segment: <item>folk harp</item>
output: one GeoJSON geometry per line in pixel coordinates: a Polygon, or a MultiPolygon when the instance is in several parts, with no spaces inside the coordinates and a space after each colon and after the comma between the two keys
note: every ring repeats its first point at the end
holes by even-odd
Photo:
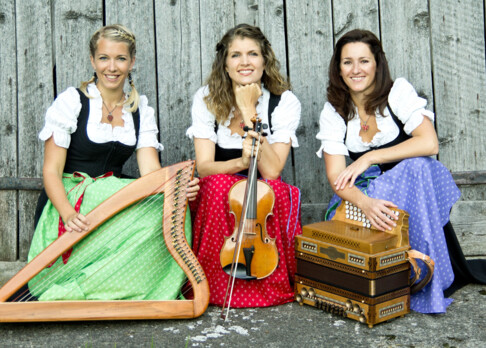
{"type": "Polygon", "coordinates": [[[107,199],[87,215],[91,222],[89,230],[82,233],[65,233],[50,245],[22,269],[0,289],[0,322],[78,321],[99,320],[173,319],[194,318],[200,316],[207,308],[209,301],[209,286],[203,270],[185,239],[184,228],[184,218],[187,206],[185,195],[185,189],[194,172],[194,161],[186,161],[166,167],[139,178],[107,199]],[[163,227],[163,235],[168,250],[186,275],[193,289],[193,299],[185,300],[158,300],[62,301],[4,302],[41,271],[109,218],[125,208],[153,194],[164,192],[163,227]]]}

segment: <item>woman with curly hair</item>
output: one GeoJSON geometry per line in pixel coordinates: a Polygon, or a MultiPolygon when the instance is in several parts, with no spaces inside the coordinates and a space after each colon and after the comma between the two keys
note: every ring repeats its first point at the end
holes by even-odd
{"type": "Polygon", "coordinates": [[[192,207],[194,215],[193,228],[193,248],[208,277],[210,286],[210,303],[218,305],[223,305],[229,276],[224,272],[220,263],[220,251],[224,242],[224,237],[232,234],[235,220],[229,210],[228,193],[233,184],[243,179],[249,166],[252,140],[258,136],[254,131],[245,131],[245,126],[252,128],[252,117],[259,116],[264,124],[268,124],[268,135],[262,139],[258,164],[259,175],[273,188],[276,198],[272,216],[267,219],[267,233],[275,239],[279,255],[278,267],[269,277],[257,280],[236,279],[231,307],[261,307],[277,305],[292,301],[293,297],[292,279],[295,272],[294,236],[301,233],[300,216],[300,194],[297,188],[283,182],[280,177],[291,147],[299,146],[295,134],[300,118],[300,102],[290,90],[290,85],[279,71],[280,65],[268,41],[259,28],[242,23],[227,32],[216,46],[216,55],[207,84],[199,89],[194,97],[192,109],[192,125],[186,133],[194,142],[198,174],[201,178],[200,191],[192,207]]]}

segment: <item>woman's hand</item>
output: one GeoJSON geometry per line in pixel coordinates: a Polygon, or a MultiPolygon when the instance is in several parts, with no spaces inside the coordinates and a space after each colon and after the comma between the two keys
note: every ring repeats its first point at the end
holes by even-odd
{"type": "Polygon", "coordinates": [[[346,186],[353,187],[357,177],[367,170],[373,163],[369,160],[370,156],[369,157],[370,152],[369,152],[359,158],[344,169],[338,176],[334,182],[335,188],[337,190],[343,190],[346,186]]]}
{"type": "Polygon", "coordinates": [[[66,231],[71,232],[75,231],[78,232],[82,232],[88,230],[89,221],[88,220],[85,216],[75,211],[74,211],[65,218],[63,218],[64,226],[66,231]]]}
{"type": "Polygon", "coordinates": [[[251,124],[251,119],[256,113],[256,105],[260,96],[263,94],[259,85],[255,83],[246,85],[238,85],[234,87],[234,91],[236,104],[242,115],[245,125],[250,126],[251,124]]]}
{"type": "Polygon", "coordinates": [[[199,183],[199,178],[195,178],[189,182],[186,191],[188,200],[191,201],[195,200],[197,195],[200,188],[199,183]]]}
{"type": "Polygon", "coordinates": [[[252,149],[253,139],[255,139],[255,146],[253,150],[254,151],[253,156],[257,157],[257,161],[260,158],[263,146],[262,148],[261,144],[264,142],[263,136],[260,136],[260,146],[256,146],[258,145],[257,140],[258,142],[259,137],[258,133],[252,130],[251,130],[247,132],[247,135],[243,142],[242,160],[244,165],[248,168],[250,163],[250,158],[252,154],[252,149]]]}
{"type": "Polygon", "coordinates": [[[398,208],[395,204],[389,201],[364,196],[365,198],[357,205],[364,213],[372,225],[379,230],[383,231],[388,230],[393,230],[391,229],[397,226],[394,220],[397,220],[397,217],[394,213],[390,208],[398,208]]]}

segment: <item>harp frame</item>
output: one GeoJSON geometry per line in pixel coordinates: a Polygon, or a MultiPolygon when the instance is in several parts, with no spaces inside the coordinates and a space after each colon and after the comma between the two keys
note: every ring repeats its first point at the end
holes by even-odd
{"type": "Polygon", "coordinates": [[[184,232],[184,223],[187,206],[185,187],[194,174],[195,162],[191,160],[165,167],[139,178],[111,196],[86,215],[91,223],[87,231],[79,233],[65,233],[51,244],[23,268],[0,289],[0,322],[25,322],[115,320],[158,319],[175,319],[194,318],[203,314],[209,303],[209,285],[203,270],[187,242],[184,232]],[[17,302],[4,302],[41,271],[69,249],[88,235],[106,220],[125,208],[153,194],[164,192],[163,227],[163,237],[168,250],[185,274],[192,286],[194,298],[187,300],[119,300],[47,301],[17,302]]]}

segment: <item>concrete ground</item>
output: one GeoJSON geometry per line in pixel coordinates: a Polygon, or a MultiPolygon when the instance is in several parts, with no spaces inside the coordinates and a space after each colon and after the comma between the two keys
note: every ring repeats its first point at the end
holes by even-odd
{"type": "Polygon", "coordinates": [[[486,347],[486,286],[469,285],[453,294],[454,301],[445,314],[435,315],[426,315],[413,312],[401,318],[377,325],[370,329],[365,325],[355,321],[338,317],[309,306],[303,306],[293,303],[277,307],[254,309],[232,309],[227,322],[220,320],[220,307],[211,307],[199,318],[187,320],[165,320],[55,323],[0,324],[0,347],[270,347],[439,347],[443,348],[460,347],[486,347]]]}

